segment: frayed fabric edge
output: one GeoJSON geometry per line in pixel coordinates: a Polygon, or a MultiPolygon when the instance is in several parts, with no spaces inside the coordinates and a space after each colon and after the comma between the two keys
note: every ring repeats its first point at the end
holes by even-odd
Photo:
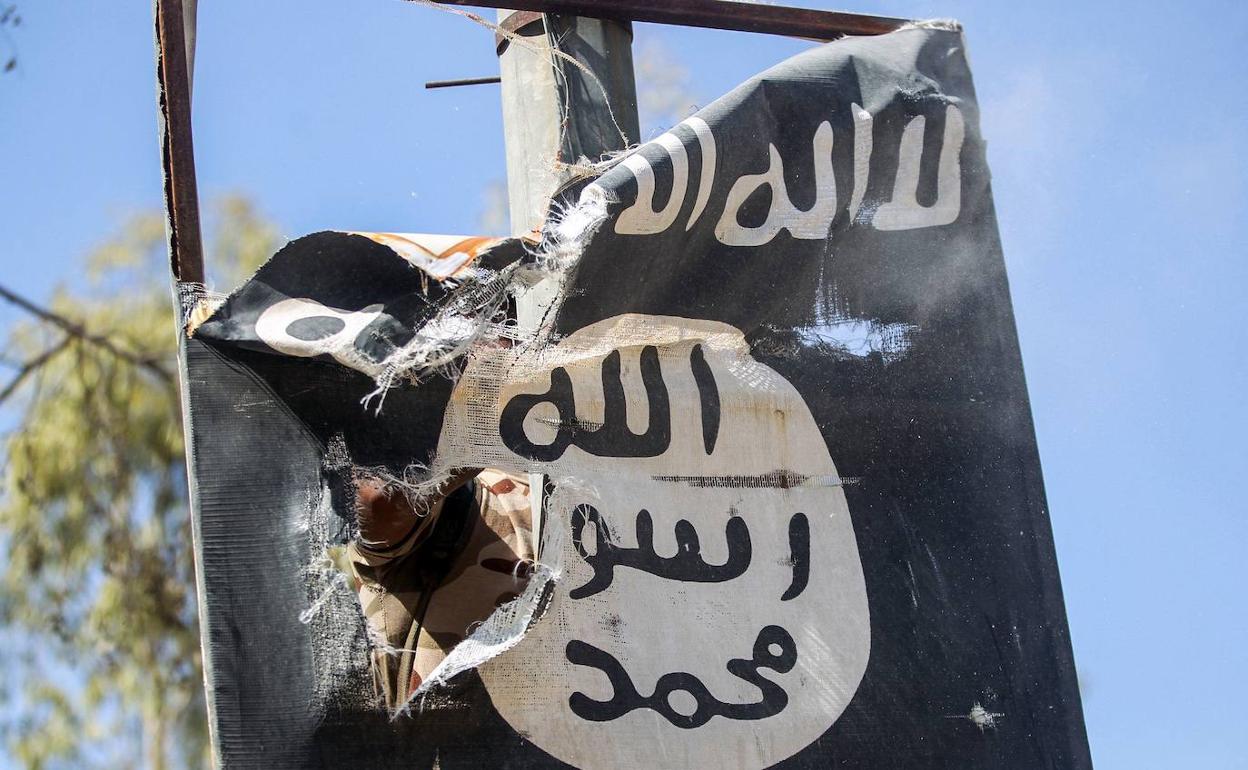
{"type": "MultiPolygon", "coordinates": [[[[418,338],[387,360],[376,380],[378,387],[369,397],[381,399],[385,391],[402,377],[420,378],[437,372],[437,367],[449,364],[448,353],[453,348],[455,359],[477,346],[493,345],[500,338],[500,324],[492,317],[505,292],[520,294],[538,281],[553,279],[559,282],[554,306],[564,298],[564,284],[584,252],[587,243],[607,219],[611,198],[602,186],[591,182],[581,192],[576,203],[567,206],[553,203],[542,240],[531,253],[531,263],[511,268],[504,285],[488,290],[490,298],[486,303],[468,302],[466,307],[453,301],[447,308],[467,319],[484,307],[491,308],[491,322],[479,324],[472,335],[452,347],[418,338]]],[[[538,615],[539,609],[561,576],[559,534],[555,534],[540,545],[547,558],[537,562],[525,590],[518,598],[496,609],[442,660],[391,718],[411,713],[411,708],[434,689],[446,685],[456,676],[486,663],[518,645],[538,615]]],[[[454,471],[435,462],[425,473],[420,481],[407,472],[399,485],[416,497],[440,489],[454,471]]],[[[545,321],[526,342],[539,346],[550,336],[553,313],[548,311],[545,321]]],[[[466,283],[459,291],[474,291],[466,283]]],[[[553,532],[561,533],[563,528],[555,527],[553,532]]]]}
{"type": "Polygon", "coordinates": [[[423,698],[435,689],[446,685],[455,677],[471,669],[475,669],[513,648],[523,639],[530,625],[535,619],[543,598],[558,578],[558,570],[540,562],[535,565],[534,571],[523,593],[517,598],[495,610],[468,636],[453,648],[450,652],[429,674],[403,705],[391,714],[391,720],[411,714],[413,705],[423,704],[423,698]]]}
{"type": "MultiPolygon", "coordinates": [[[[532,625],[547,613],[555,611],[555,587],[563,577],[563,557],[567,528],[556,526],[544,526],[539,556],[527,585],[519,597],[495,610],[462,641],[435,667],[401,707],[392,712],[391,720],[410,714],[413,707],[422,708],[425,697],[437,689],[449,685],[455,677],[472,669],[476,669],[514,648],[522,641],[532,625]]],[[[585,480],[568,475],[553,480],[557,489],[567,493],[574,492],[577,500],[601,503],[597,489],[585,480]]],[[[570,509],[551,500],[551,517],[557,519],[569,513],[570,509]]]]}
{"type": "MultiPolygon", "coordinates": [[[[512,338],[502,313],[507,296],[519,296],[540,281],[555,279],[559,284],[555,305],[563,299],[563,285],[583,253],[588,241],[607,218],[610,198],[605,189],[591,182],[584,188],[575,204],[561,206],[554,202],[542,240],[530,253],[531,260],[497,272],[483,270],[461,281],[448,304],[405,345],[391,354],[371,371],[376,388],[361,400],[380,414],[386,392],[398,382],[405,379],[419,382],[433,375],[455,376],[459,362],[476,347],[497,343],[503,336],[512,338]]],[[[547,312],[547,322],[535,331],[530,342],[538,344],[549,336],[549,322],[554,313],[547,312]]]]}
{"type": "Polygon", "coordinates": [[[934,19],[918,20],[908,22],[897,29],[897,31],[911,30],[915,29],[924,30],[939,30],[955,32],[964,32],[963,25],[958,20],[950,18],[938,18],[934,19]]]}

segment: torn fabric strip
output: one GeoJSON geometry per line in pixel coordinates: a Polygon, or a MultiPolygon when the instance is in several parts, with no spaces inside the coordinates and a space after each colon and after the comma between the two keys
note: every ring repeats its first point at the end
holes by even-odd
{"type": "MultiPolygon", "coordinates": [[[[323,232],[293,242],[195,326],[187,344],[195,523],[213,747],[222,765],[452,767],[1086,767],[1090,765],[1039,466],[964,43],[957,28],[937,25],[820,45],[752,79],[558,199],[540,242],[323,232]],[[413,654],[381,703],[374,668],[378,655],[399,654],[394,638],[380,638],[334,556],[357,537],[361,477],[421,498],[463,467],[548,480],[541,506],[514,528],[532,543],[468,562],[516,578],[515,591],[491,593],[485,610],[432,657],[413,654]],[[557,304],[535,331],[514,324],[513,301],[541,279],[560,282],[557,304]]],[[[443,528],[447,554],[468,536],[443,528]]]]}

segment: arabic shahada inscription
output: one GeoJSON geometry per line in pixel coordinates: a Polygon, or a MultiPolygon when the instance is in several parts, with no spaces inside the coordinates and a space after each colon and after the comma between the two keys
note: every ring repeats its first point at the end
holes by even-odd
{"type": "Polygon", "coordinates": [[[468,420],[500,370],[513,373],[497,393],[495,445],[477,447],[487,456],[513,455],[516,470],[542,468],[555,480],[543,544],[564,567],[548,607],[516,648],[484,665],[480,673],[496,709],[516,730],[562,761],[584,768],[698,766],[766,767],[801,750],[827,730],[848,704],[866,668],[870,644],[868,607],[856,541],[839,476],[815,420],[797,391],[773,370],[753,360],[741,332],[723,323],[626,314],[579,330],[546,351],[536,366],[529,351],[500,349],[472,363],[454,394],[440,451],[466,465],[480,461],[463,445],[468,420]]]}

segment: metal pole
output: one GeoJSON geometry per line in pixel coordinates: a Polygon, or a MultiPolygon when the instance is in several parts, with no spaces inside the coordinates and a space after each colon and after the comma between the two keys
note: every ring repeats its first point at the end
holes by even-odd
{"type": "MultiPolygon", "coordinates": [[[[500,11],[500,26],[523,37],[524,44],[509,44],[505,38],[499,41],[502,105],[511,228],[514,235],[523,235],[543,225],[551,195],[572,176],[557,163],[574,163],[582,157],[597,161],[605,153],[620,150],[637,140],[639,132],[631,48],[631,24],[622,22],[526,12],[500,11]],[[586,66],[598,80],[550,53],[553,45],[586,66]]],[[[554,298],[555,286],[540,284],[520,299],[517,319],[523,328],[535,329],[554,298]]]]}
{"type": "Polygon", "coordinates": [[[193,59],[195,2],[188,2],[186,9],[180,0],[156,0],[155,15],[158,61],[159,107],[167,225],[172,274],[177,283],[204,283],[205,277],[191,130],[191,76],[190,63],[193,59]]]}
{"type": "MultiPolygon", "coordinates": [[[[201,630],[208,628],[204,566],[201,559],[202,545],[200,495],[195,467],[187,351],[185,288],[187,284],[203,284],[206,280],[191,129],[191,94],[196,37],[197,0],[154,0],[160,133],[167,236],[173,286],[173,299],[178,347],[178,381],[185,453],[194,564],[199,626],[201,630]]],[[[208,727],[213,767],[222,765],[216,710],[216,694],[206,683],[213,681],[213,657],[205,637],[201,636],[201,651],[208,727]]]]}
{"type": "MultiPolygon", "coordinates": [[[[557,161],[574,162],[583,156],[596,161],[604,153],[619,150],[638,139],[639,132],[629,23],[523,12],[499,11],[500,27],[524,37],[525,45],[509,44],[504,37],[498,41],[511,230],[521,236],[543,225],[551,196],[571,175],[557,167],[557,161]],[[553,44],[589,68],[599,82],[549,52],[553,44]]],[[[557,287],[551,279],[535,286],[517,300],[518,325],[531,330],[537,328],[556,296],[557,287]]],[[[542,474],[529,474],[534,534],[541,532],[546,482],[542,474]]]]}
{"type": "Polygon", "coordinates": [[[620,150],[638,139],[639,133],[631,49],[631,27],[630,23],[560,15],[502,10],[499,14],[501,27],[523,37],[524,44],[511,44],[503,37],[499,42],[502,106],[512,232],[520,236],[542,225],[550,197],[571,175],[558,169],[558,162],[573,163],[583,157],[596,161],[605,153],[620,150]],[[573,65],[549,53],[553,44],[591,70],[597,82],[573,65]]]}

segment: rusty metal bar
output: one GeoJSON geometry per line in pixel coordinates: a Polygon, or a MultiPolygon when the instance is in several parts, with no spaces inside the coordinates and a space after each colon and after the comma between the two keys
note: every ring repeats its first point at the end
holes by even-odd
{"type": "Polygon", "coordinates": [[[155,0],[155,19],[158,60],[157,74],[158,80],[164,189],[172,275],[178,283],[203,283],[205,279],[204,261],[192,140],[190,79],[183,0],[155,0]]]}
{"type": "Polygon", "coordinates": [[[633,21],[743,31],[824,40],[832,40],[848,35],[876,35],[891,32],[909,22],[905,19],[722,0],[454,0],[448,4],[478,7],[504,7],[518,10],[565,14],[622,21],[633,21]]]}

